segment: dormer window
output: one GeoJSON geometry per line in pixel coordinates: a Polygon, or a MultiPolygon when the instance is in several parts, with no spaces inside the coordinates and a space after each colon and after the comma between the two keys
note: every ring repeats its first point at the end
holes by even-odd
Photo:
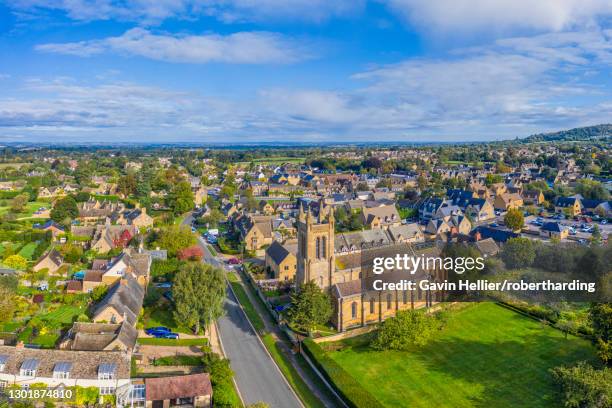
{"type": "Polygon", "coordinates": [[[103,380],[107,380],[114,379],[116,378],[116,374],[117,366],[115,363],[103,363],[99,365],[98,370],[98,379],[103,380]]]}
{"type": "Polygon", "coordinates": [[[35,377],[36,375],[36,371],[39,365],[40,361],[37,359],[26,359],[22,364],[20,370],[20,375],[22,376],[31,377],[35,377]]]}
{"type": "Polygon", "coordinates": [[[66,379],[70,378],[70,374],[72,367],[72,363],[70,362],[59,362],[55,364],[53,371],[53,378],[62,379],[66,379]]]}

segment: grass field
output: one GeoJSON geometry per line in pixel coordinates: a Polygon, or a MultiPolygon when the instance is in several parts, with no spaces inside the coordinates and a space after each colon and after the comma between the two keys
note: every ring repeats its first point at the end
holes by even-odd
{"type": "Polygon", "coordinates": [[[562,332],[493,303],[479,303],[454,312],[447,326],[434,341],[424,347],[405,352],[393,351],[374,351],[368,347],[369,334],[330,344],[322,344],[329,356],[353,376],[359,383],[385,406],[438,407],[514,407],[518,406],[541,407],[557,407],[561,404],[548,370],[556,366],[594,359],[594,350],[587,340],[572,336],[565,339],[562,332]]]}
{"type": "Polygon", "coordinates": [[[57,309],[53,311],[40,316],[41,319],[51,321],[58,322],[61,324],[69,324],[73,322],[76,317],[85,312],[85,308],[81,308],[74,306],[66,305],[62,305],[57,309]]]}
{"type": "Polygon", "coordinates": [[[258,313],[248,297],[243,287],[237,280],[238,278],[234,275],[230,273],[228,276],[230,283],[235,294],[243,308],[248,318],[251,322],[253,326],[258,333],[262,333],[265,328],[264,323],[261,317],[258,313]]]}
{"type": "Polygon", "coordinates": [[[38,245],[36,242],[31,242],[22,247],[18,254],[22,256],[28,260],[32,260],[32,256],[35,250],[38,245]]]}

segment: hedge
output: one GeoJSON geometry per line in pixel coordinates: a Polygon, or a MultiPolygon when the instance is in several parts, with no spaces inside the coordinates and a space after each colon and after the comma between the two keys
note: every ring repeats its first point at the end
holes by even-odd
{"type": "Polygon", "coordinates": [[[327,355],[325,351],[315,342],[311,339],[305,339],[303,342],[304,350],[311,360],[349,407],[354,408],[366,407],[369,408],[383,408],[382,404],[337,363],[327,355]]]}

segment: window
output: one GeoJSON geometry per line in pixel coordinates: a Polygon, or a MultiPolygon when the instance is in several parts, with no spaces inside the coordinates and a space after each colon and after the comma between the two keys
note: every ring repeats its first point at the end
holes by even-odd
{"type": "Polygon", "coordinates": [[[63,379],[67,379],[70,378],[70,372],[72,367],[72,363],[68,362],[59,362],[55,364],[53,371],[53,378],[63,379]]]}
{"type": "Polygon", "coordinates": [[[391,294],[387,294],[387,309],[390,309],[392,305],[392,296],[391,294]]]}
{"type": "Polygon", "coordinates": [[[0,389],[4,389],[7,386],[8,382],[3,380],[4,381],[0,381],[0,389]]]}
{"type": "Polygon", "coordinates": [[[285,265],[284,268],[284,270],[289,270],[289,265],[285,265]]]}
{"type": "Polygon", "coordinates": [[[321,247],[321,241],[320,237],[317,237],[316,240],[316,248],[315,255],[316,259],[320,259],[321,251],[320,245],[321,247]]]}
{"type": "Polygon", "coordinates": [[[322,237],[322,258],[326,258],[327,256],[327,252],[326,254],[327,248],[327,237],[323,236],[325,237],[322,237]]]}
{"type": "Polygon", "coordinates": [[[356,318],[357,316],[357,303],[355,302],[354,301],[351,305],[351,314],[352,318],[356,318]]]}
{"type": "Polygon", "coordinates": [[[22,364],[20,370],[20,375],[23,376],[32,377],[36,376],[36,371],[39,364],[39,360],[35,359],[26,359],[22,364]]]}
{"type": "Polygon", "coordinates": [[[370,313],[373,314],[375,313],[375,300],[376,299],[372,298],[370,300],[370,313]]]}
{"type": "Polygon", "coordinates": [[[100,395],[113,395],[115,392],[115,387],[99,387],[100,395]]]}
{"type": "Polygon", "coordinates": [[[2,372],[5,370],[6,364],[8,361],[9,356],[7,355],[0,355],[0,372],[2,372]]]}
{"type": "Polygon", "coordinates": [[[117,365],[113,363],[101,363],[98,369],[98,379],[104,380],[107,379],[113,379],[115,378],[115,374],[117,367],[117,365]]]}

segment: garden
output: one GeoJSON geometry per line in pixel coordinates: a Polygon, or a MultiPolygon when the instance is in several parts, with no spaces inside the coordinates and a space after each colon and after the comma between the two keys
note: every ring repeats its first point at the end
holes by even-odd
{"type": "Polygon", "coordinates": [[[594,347],[586,339],[569,335],[540,322],[493,303],[478,303],[453,311],[446,325],[426,345],[413,347],[406,351],[373,349],[370,344],[375,334],[370,333],[338,342],[317,344],[311,341],[306,342],[306,347],[344,395],[356,397],[358,388],[367,393],[355,406],[362,406],[363,400],[369,399],[385,406],[441,407],[480,406],[512,407],[516,406],[555,407],[560,405],[560,399],[549,370],[557,366],[574,364],[580,361],[592,362],[596,360],[594,347]]]}

